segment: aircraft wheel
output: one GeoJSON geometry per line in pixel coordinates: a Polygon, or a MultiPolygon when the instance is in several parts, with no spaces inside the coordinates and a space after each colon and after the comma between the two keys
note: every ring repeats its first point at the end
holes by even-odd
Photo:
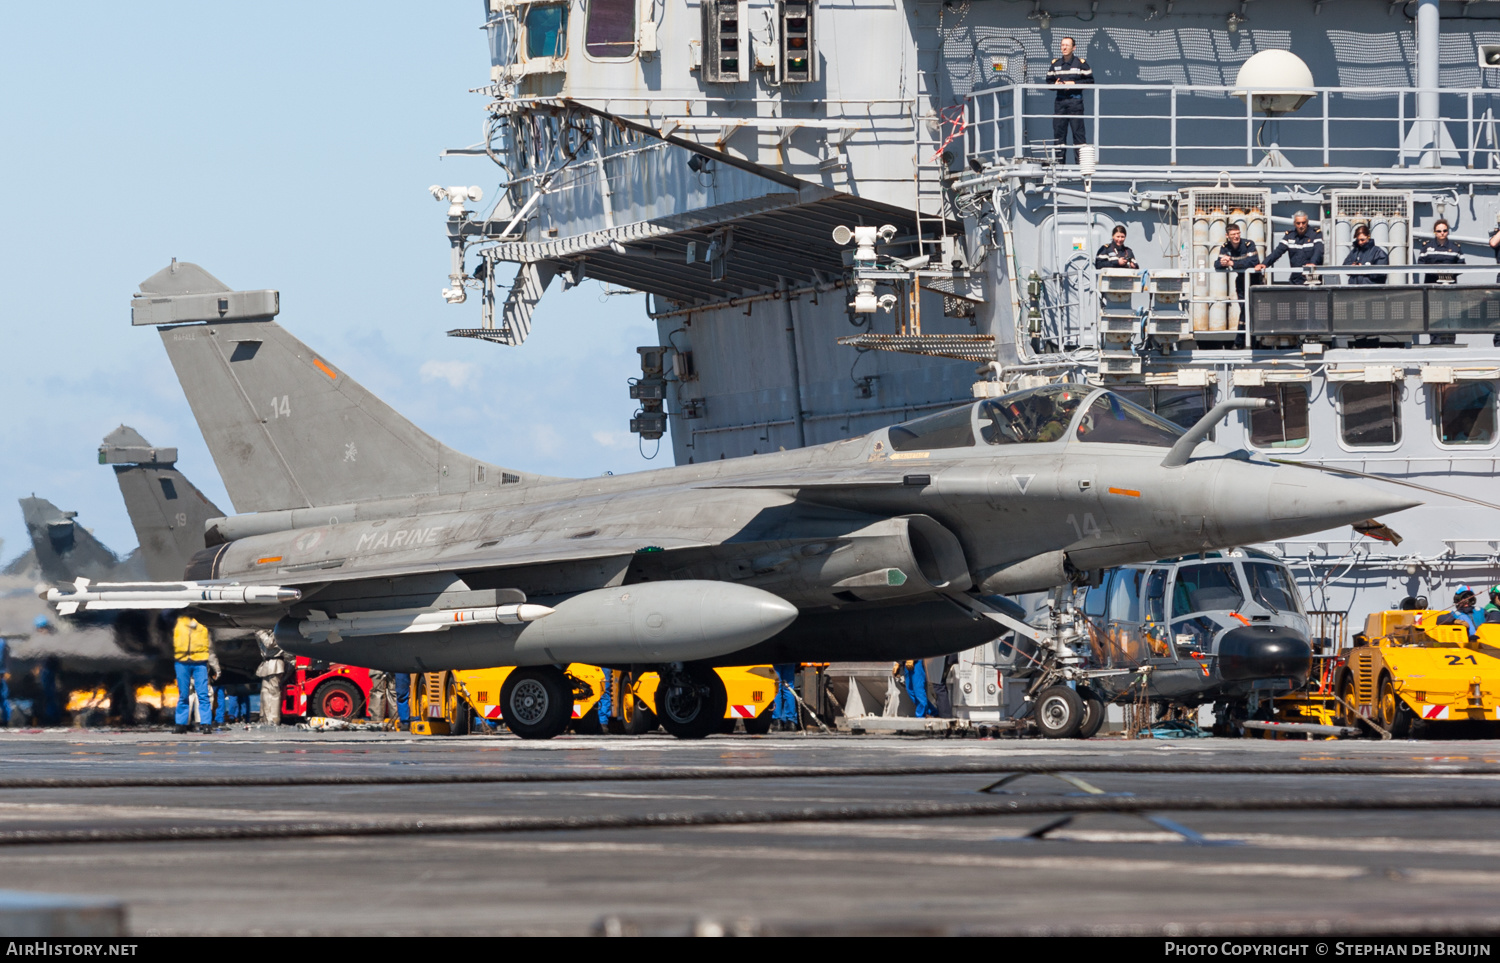
{"type": "Polygon", "coordinates": [[[1378,688],[1377,707],[1381,725],[1388,729],[1394,738],[1405,738],[1410,734],[1412,715],[1401,698],[1396,694],[1393,681],[1388,674],[1382,674],[1378,688]]]}
{"type": "Polygon", "coordinates": [[[1084,708],[1084,715],[1076,737],[1080,739],[1090,739],[1099,731],[1105,721],[1106,705],[1090,690],[1085,689],[1078,692],[1082,699],[1084,708]]]}
{"type": "Polygon", "coordinates": [[[1043,736],[1052,739],[1072,738],[1080,731],[1086,711],[1084,701],[1077,692],[1065,685],[1056,685],[1043,690],[1038,696],[1036,702],[1036,723],[1043,736]]]}
{"type": "Polygon", "coordinates": [[[308,715],[344,720],[354,719],[362,715],[364,709],[362,696],[358,687],[346,681],[336,679],[322,684],[315,693],[308,715]]]}
{"type": "Polygon", "coordinates": [[[772,714],[769,707],[754,718],[742,720],[747,734],[756,735],[764,735],[769,733],[772,725],[772,714]]]}
{"type": "Polygon", "coordinates": [[[727,705],[727,694],[721,678],[709,668],[682,673],[673,679],[664,671],[656,693],[656,715],[662,726],[673,736],[683,739],[700,739],[719,731],[727,705]]]}
{"type": "Polygon", "coordinates": [[[562,670],[554,666],[518,667],[507,676],[500,693],[501,712],[507,727],[522,739],[549,739],[563,732],[571,719],[572,691],[562,670]]]}

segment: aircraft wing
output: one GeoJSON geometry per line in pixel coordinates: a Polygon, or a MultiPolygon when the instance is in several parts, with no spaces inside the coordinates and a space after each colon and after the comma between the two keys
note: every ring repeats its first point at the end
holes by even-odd
{"type": "Polygon", "coordinates": [[[627,563],[635,554],[705,546],[713,543],[700,539],[672,538],[649,540],[638,537],[596,537],[580,540],[546,534],[539,537],[524,533],[483,548],[435,556],[429,559],[386,563],[379,556],[327,561],[316,566],[298,566],[282,569],[268,563],[265,571],[236,578],[239,583],[272,584],[292,587],[446,573],[462,576],[466,573],[500,573],[506,570],[546,565],[560,566],[580,565],[614,559],[627,563]]]}

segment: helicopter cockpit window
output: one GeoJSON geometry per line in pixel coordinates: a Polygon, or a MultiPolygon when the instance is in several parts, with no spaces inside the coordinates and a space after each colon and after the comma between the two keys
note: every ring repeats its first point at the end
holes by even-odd
{"type": "Polygon", "coordinates": [[[1244,568],[1252,599],[1276,613],[1287,612],[1301,614],[1299,598],[1288,570],[1281,566],[1267,563],[1245,563],[1244,568]]]}
{"type": "Polygon", "coordinates": [[[1109,391],[1096,398],[1080,421],[1076,430],[1076,439],[1087,442],[1140,445],[1170,448],[1184,432],[1175,425],[1109,391]]]}
{"type": "Polygon", "coordinates": [[[1172,614],[1173,618],[1198,612],[1212,610],[1238,610],[1244,600],[1233,565],[1228,563],[1184,565],[1178,569],[1173,592],[1172,614]]]}
{"type": "Polygon", "coordinates": [[[1167,575],[1167,569],[1152,569],[1146,584],[1145,617],[1146,621],[1152,623],[1165,623],[1165,590],[1167,575]]]}
{"type": "Polygon", "coordinates": [[[1100,617],[1104,615],[1106,603],[1109,580],[1106,576],[1098,585],[1090,587],[1084,595],[1083,612],[1085,616],[1100,617]]]}
{"type": "Polygon", "coordinates": [[[937,413],[889,428],[889,439],[892,450],[905,451],[970,447],[975,444],[971,421],[972,405],[937,413]]]}
{"type": "Polygon", "coordinates": [[[1074,413],[1090,390],[1072,385],[1053,385],[1014,393],[980,403],[978,412],[982,436],[988,444],[1034,443],[1057,441],[1065,436],[1074,413]]]}
{"type": "Polygon", "coordinates": [[[1143,570],[1126,568],[1117,571],[1111,581],[1106,615],[1109,621],[1118,622],[1139,623],[1141,619],[1140,592],[1146,574],[1143,570]]]}

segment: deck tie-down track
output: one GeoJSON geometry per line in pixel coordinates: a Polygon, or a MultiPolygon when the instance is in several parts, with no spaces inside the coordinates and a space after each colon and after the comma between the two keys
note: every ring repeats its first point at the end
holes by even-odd
{"type": "Polygon", "coordinates": [[[671,827],[705,827],[799,823],[836,823],[1023,815],[1150,814],[1162,812],[1337,811],[1413,811],[1500,810],[1500,797],[1438,798],[1426,793],[1385,796],[1351,795],[1273,795],[1227,799],[1198,796],[1097,794],[1080,796],[1029,797],[970,803],[926,803],[781,809],[548,817],[435,817],[377,820],[335,820],[240,823],[235,825],[188,825],[74,829],[0,830],[0,847],[81,843],[117,843],[227,840],[603,831],[671,827]]]}

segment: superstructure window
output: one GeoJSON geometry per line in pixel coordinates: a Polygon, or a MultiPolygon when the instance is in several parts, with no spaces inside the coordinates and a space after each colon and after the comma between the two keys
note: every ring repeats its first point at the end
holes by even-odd
{"type": "Polygon", "coordinates": [[[1495,438],[1495,386],[1491,383],[1478,381],[1436,386],[1439,420],[1439,439],[1441,443],[1451,445],[1488,445],[1495,438]]]}
{"type": "Polygon", "coordinates": [[[906,451],[968,447],[975,445],[971,421],[972,405],[935,414],[894,426],[889,429],[890,446],[897,451],[906,451]]]}
{"type": "Polygon", "coordinates": [[[636,0],[590,0],[585,35],[585,49],[588,56],[600,58],[629,58],[635,55],[636,29],[636,0]]]}
{"type": "Polygon", "coordinates": [[[1178,427],[1110,392],[1106,392],[1097,398],[1080,421],[1076,431],[1077,440],[1087,442],[1140,445],[1170,448],[1183,433],[1178,427]]]}
{"type": "MultiPolygon", "coordinates": [[[[1192,427],[1212,406],[1213,388],[1190,388],[1142,386],[1126,387],[1120,386],[1110,390],[1152,413],[1185,429],[1192,427]]],[[[1208,439],[1214,439],[1211,431],[1208,439]]]]}
{"type": "Polygon", "coordinates": [[[1250,411],[1250,444],[1259,448],[1299,448],[1306,445],[1309,439],[1308,420],[1308,392],[1304,385],[1296,383],[1246,387],[1246,397],[1265,399],[1274,402],[1272,407],[1250,411]]]}
{"type": "Polygon", "coordinates": [[[1395,384],[1370,384],[1358,382],[1344,385],[1341,390],[1341,437],[1345,444],[1352,447],[1393,446],[1400,443],[1399,392],[1395,384]]]}
{"type": "Polygon", "coordinates": [[[556,57],[562,57],[566,54],[568,5],[562,4],[531,5],[525,16],[526,40],[526,55],[529,59],[556,57]]]}

